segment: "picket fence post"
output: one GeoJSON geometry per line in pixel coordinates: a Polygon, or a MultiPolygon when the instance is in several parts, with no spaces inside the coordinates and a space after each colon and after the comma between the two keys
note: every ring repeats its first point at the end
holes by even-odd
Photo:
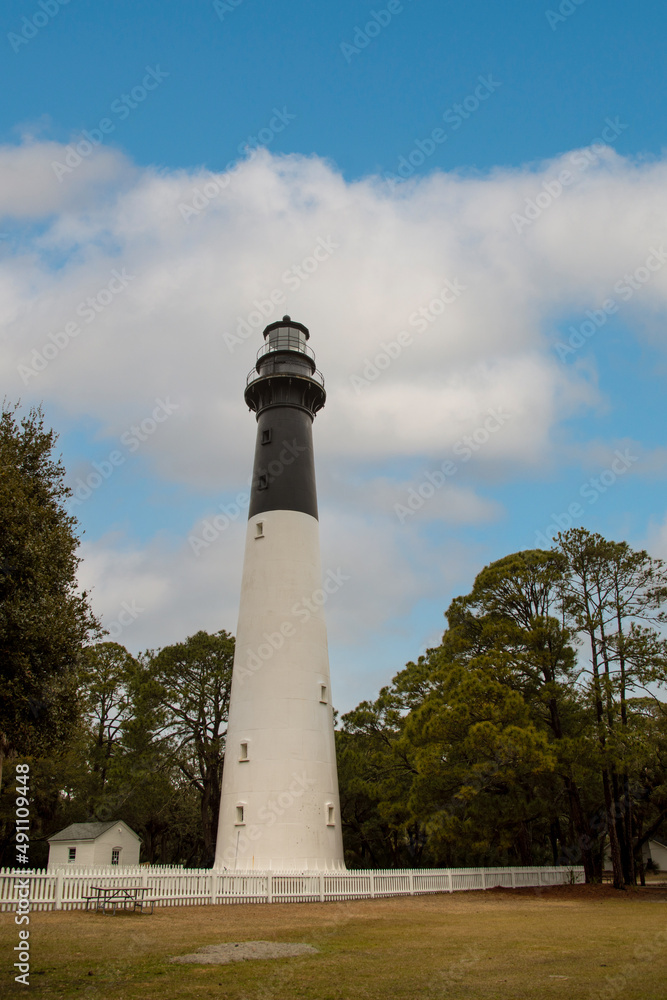
{"type": "Polygon", "coordinates": [[[62,909],[63,872],[62,868],[58,870],[56,874],[55,892],[54,909],[58,910],[62,909]]]}

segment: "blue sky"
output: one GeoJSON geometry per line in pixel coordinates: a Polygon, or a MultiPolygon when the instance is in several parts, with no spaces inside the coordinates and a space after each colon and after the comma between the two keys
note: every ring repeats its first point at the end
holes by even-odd
{"type": "Polygon", "coordinates": [[[235,628],[243,546],[243,512],[197,557],[190,540],[243,490],[250,469],[254,422],[242,403],[243,383],[261,341],[261,328],[232,344],[238,323],[277,290],[290,314],[308,325],[330,397],[316,430],[324,568],[340,563],[350,579],[327,607],[335,700],[343,711],[368,696],[441,634],[443,610],[487,562],[536,543],[575,504],[577,523],[666,556],[664,409],[667,211],[664,61],[667,14],[659,2],[436,3],[431,0],[269,4],[254,0],[228,2],[7,0],[2,12],[0,79],[6,99],[0,109],[0,292],[4,330],[0,358],[7,398],[42,404],[58,431],[84,539],[82,578],[107,626],[118,621],[125,605],[141,609],[117,635],[132,651],[167,644],[199,629],[235,628]],[[399,508],[448,460],[456,460],[456,474],[403,517],[399,508]],[[319,241],[331,249],[314,274],[292,280],[319,241]],[[404,330],[411,342],[372,377],[374,361],[404,330]],[[111,472],[84,497],[78,485],[96,472],[96,465],[111,472]],[[476,433],[481,444],[460,462],[461,440],[476,433]],[[489,433],[485,422],[498,408],[508,416],[489,433]],[[52,344],[44,368],[28,368],[52,344]],[[421,330],[413,316],[420,308],[429,318],[421,330]]]}

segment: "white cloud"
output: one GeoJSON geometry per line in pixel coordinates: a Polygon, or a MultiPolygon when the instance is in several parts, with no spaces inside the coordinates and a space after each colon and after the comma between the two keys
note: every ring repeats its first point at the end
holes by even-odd
{"type": "MultiPolygon", "coordinates": [[[[329,386],[330,405],[320,433],[321,456],[352,451],[360,458],[434,452],[450,446],[495,406],[510,408],[516,417],[479,461],[506,457],[529,463],[542,462],[553,426],[598,399],[596,387],[580,368],[560,364],[544,338],[557,314],[597,304],[629,268],[638,266],[659,239],[659,205],[666,200],[663,164],[634,165],[611,153],[599,169],[591,169],[528,229],[517,235],[509,217],[540,184],[541,172],[506,171],[473,180],[439,173],[392,196],[373,179],[346,185],[330,166],[315,158],[258,156],[233,170],[229,184],[188,224],[178,210],[213,175],[140,171],[107,150],[89,158],[85,165],[109,182],[113,159],[117,196],[99,202],[81,174],[67,179],[78,202],[36,201],[32,210],[59,213],[23,254],[6,257],[0,269],[7,324],[2,370],[9,385],[24,395],[59,399],[73,415],[91,414],[111,436],[144,413],[154,397],[169,392],[187,409],[187,434],[175,425],[148,446],[166,475],[212,484],[210,455],[228,428],[238,424],[243,380],[260,343],[260,329],[230,352],[223,340],[276,290],[284,294],[284,303],[264,306],[268,321],[288,311],[311,325],[314,345],[329,386]],[[36,377],[20,377],[15,366],[28,364],[69,321],[81,331],[36,377]],[[413,339],[385,369],[356,392],[350,378],[361,375],[404,329],[413,339]],[[133,277],[91,323],[82,303],[105,290],[116,268],[133,277]],[[311,276],[299,268],[320,240],[337,245],[311,276]],[[445,281],[467,287],[454,302],[437,305],[445,281]],[[56,270],[52,262],[55,253],[65,258],[56,270]]],[[[3,151],[0,162],[7,183],[5,209],[21,215],[43,178],[44,165],[57,154],[57,144],[37,143],[3,151]]],[[[217,482],[237,482],[247,450],[247,436],[237,448],[235,432],[224,441],[227,456],[217,482]]],[[[647,305],[667,304],[667,267],[642,291],[647,305]]],[[[559,170],[555,164],[544,167],[545,177],[559,170]]]]}
{"type": "MultiPolygon", "coordinates": [[[[169,398],[180,407],[142,446],[141,457],[164,481],[210,492],[242,490],[249,474],[255,421],[245,410],[241,392],[261,341],[262,326],[286,312],[311,327],[313,348],[327,381],[328,403],[315,428],[320,482],[332,483],[324,550],[357,569],[328,612],[337,642],[360,641],[391,620],[399,621],[427,594],[446,594],[451,581],[416,529],[392,517],[393,496],[410,485],[405,468],[415,468],[415,483],[499,410],[510,416],[473,454],[477,479],[510,480],[518,468],[538,475],[568,451],[562,428],[575,415],[605,406],[590,362],[562,364],[552,348],[557,323],[614,296],[614,285],[662,245],[667,202],[667,163],[628,161],[609,150],[519,234],[511,218],[569,163],[572,153],[550,163],[474,177],[437,173],[392,192],[378,177],[347,183],[331,165],[316,157],[256,155],[226,175],[138,168],[113,149],[99,150],[58,184],[50,163],[65,156],[60,144],[32,141],[0,150],[0,210],[5,230],[27,219],[39,224],[19,241],[12,234],[0,259],[0,315],[4,322],[0,369],[9,396],[52,404],[76,422],[92,422],[111,449],[125,430],[149,416],[157,398],[169,398]],[[192,203],[195,189],[209,191],[208,205],[186,223],[179,206],[192,203]],[[52,358],[38,374],[22,378],[16,366],[33,364],[46,346],[52,358]],[[360,386],[355,382],[384,352],[390,362],[360,386]],[[353,504],[333,483],[364,482],[353,504]],[[126,275],[125,284],[106,302],[114,271],[126,275]],[[254,332],[228,349],[229,338],[251,323],[254,332]],[[313,267],[316,246],[329,246],[328,256],[313,267]],[[101,306],[88,322],[85,300],[101,306]],[[68,323],[79,327],[75,336],[62,337],[68,323]],[[400,460],[393,479],[384,471],[400,460]]],[[[158,536],[143,547],[110,537],[85,544],[83,579],[95,585],[95,600],[110,621],[124,602],[135,599],[147,609],[127,631],[128,646],[162,645],[200,628],[234,627],[243,539],[236,528],[198,560],[193,558],[185,538],[158,536]]],[[[499,506],[476,493],[474,480],[458,481],[423,508],[420,522],[477,523],[499,517],[499,506]]],[[[654,344],[664,342],[667,272],[664,266],[623,307],[654,344]]],[[[604,447],[584,442],[576,447],[593,459],[604,447]]]]}
{"type": "Polygon", "coordinates": [[[54,164],[65,160],[68,148],[55,142],[29,140],[18,146],[0,146],[0,215],[17,220],[38,220],[56,213],[79,210],[85,212],[100,199],[106,189],[116,189],[119,183],[132,182],[136,175],[135,170],[123,155],[113,148],[101,148],[88,158],[82,159],[78,166],[59,180],[54,164]]]}

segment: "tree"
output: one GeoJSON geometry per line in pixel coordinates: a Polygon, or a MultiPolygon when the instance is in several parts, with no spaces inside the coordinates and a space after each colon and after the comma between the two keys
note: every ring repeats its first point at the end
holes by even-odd
{"type": "Polygon", "coordinates": [[[577,684],[580,673],[571,634],[563,625],[562,590],[568,564],[565,555],[555,551],[528,550],[505,557],[493,563],[477,575],[470,595],[454,599],[446,615],[450,627],[443,638],[442,655],[452,661],[475,667],[489,666],[496,678],[521,694],[531,711],[532,720],[540,730],[546,729],[559,763],[557,768],[567,799],[569,836],[563,831],[560,817],[562,806],[557,789],[551,797],[550,835],[555,863],[565,848],[573,849],[564,842],[569,839],[581,856],[588,881],[594,877],[596,867],[592,848],[595,843],[582,801],[580,781],[582,757],[586,756],[586,730],[588,723],[578,697],[577,684]]]}
{"type": "Polygon", "coordinates": [[[383,688],[374,703],[364,702],[343,717],[343,730],[337,733],[337,758],[341,809],[347,864],[360,867],[390,867],[413,866],[420,862],[425,840],[419,823],[411,822],[407,802],[415,771],[410,758],[410,749],[399,744],[405,720],[402,696],[396,691],[395,680],[392,686],[383,688]]]}
{"type": "Polygon", "coordinates": [[[667,643],[662,634],[667,575],[660,561],[580,529],[562,536],[553,551],[521,551],[493,563],[478,574],[470,593],[452,600],[441,645],[402,670],[374,703],[365,703],[343,717],[343,731],[338,734],[341,769],[341,805],[347,843],[352,845],[355,861],[388,857],[389,864],[406,864],[406,851],[426,864],[534,863],[552,857],[555,864],[583,862],[587,881],[600,877],[607,835],[610,841],[617,888],[634,879],[633,858],[641,874],[641,846],[660,831],[667,817],[667,706],[654,695],[655,685],[667,684],[667,643]]]}
{"type": "Polygon", "coordinates": [[[616,543],[578,527],[558,535],[558,548],[567,560],[567,571],[564,582],[563,606],[572,630],[584,638],[588,646],[587,691],[594,714],[600,777],[602,783],[615,887],[620,889],[635,882],[633,803],[630,785],[630,761],[632,757],[629,697],[632,693],[646,693],[649,683],[667,684],[667,644],[660,634],[660,628],[667,620],[663,607],[667,599],[667,573],[661,560],[652,559],[645,551],[635,552],[625,543],[616,543]]]}
{"type": "Polygon", "coordinates": [[[139,665],[123,646],[114,642],[102,642],[85,649],[79,682],[82,686],[82,705],[84,717],[90,736],[88,757],[93,786],[91,790],[91,799],[104,794],[109,775],[109,770],[122,751],[122,736],[124,727],[132,716],[133,708],[130,693],[130,684],[139,665]]]}
{"type": "Polygon", "coordinates": [[[190,784],[199,794],[203,842],[205,859],[212,863],[215,848],[234,652],[234,638],[222,629],[213,635],[200,631],[183,642],[146,654],[142,659],[141,683],[146,697],[153,699],[162,712],[161,736],[168,744],[175,763],[190,784]]]}
{"type": "Polygon", "coordinates": [[[79,710],[76,694],[76,677],[83,647],[100,629],[90,609],[87,594],[77,591],[76,578],[78,541],[75,518],[67,514],[63,504],[71,492],[64,484],[65,471],[61,461],[52,456],[57,437],[53,430],[45,430],[42,411],[36,408],[17,421],[17,408],[3,404],[0,420],[0,663],[0,783],[3,759],[20,754],[45,755],[51,748],[61,743],[75,724],[79,710]]]}
{"type": "Polygon", "coordinates": [[[438,684],[407,718],[404,739],[413,746],[416,773],[408,802],[412,813],[426,824],[431,853],[448,864],[505,864],[513,855],[522,866],[539,862],[548,829],[550,777],[557,763],[544,732],[540,732],[531,721],[529,707],[519,693],[495,678],[489,667],[470,667],[448,664],[437,650],[430,653],[438,684]]]}

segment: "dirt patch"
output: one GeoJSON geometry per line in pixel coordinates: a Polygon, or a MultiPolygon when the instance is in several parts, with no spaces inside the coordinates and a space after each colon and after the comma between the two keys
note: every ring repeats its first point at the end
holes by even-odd
{"type": "Polygon", "coordinates": [[[247,941],[238,943],[230,942],[205,946],[195,953],[171,958],[170,962],[200,964],[226,964],[232,962],[263,959],[274,959],[318,953],[318,949],[310,945],[302,943],[281,943],[265,941],[247,941]]]}
{"type": "Polygon", "coordinates": [[[536,896],[547,899],[603,901],[611,900],[624,901],[650,901],[654,902],[667,901],[667,887],[628,887],[624,890],[616,890],[611,884],[579,884],[573,885],[566,884],[544,887],[528,887],[516,888],[496,887],[486,890],[486,895],[499,895],[505,897],[532,897],[536,896]]]}

